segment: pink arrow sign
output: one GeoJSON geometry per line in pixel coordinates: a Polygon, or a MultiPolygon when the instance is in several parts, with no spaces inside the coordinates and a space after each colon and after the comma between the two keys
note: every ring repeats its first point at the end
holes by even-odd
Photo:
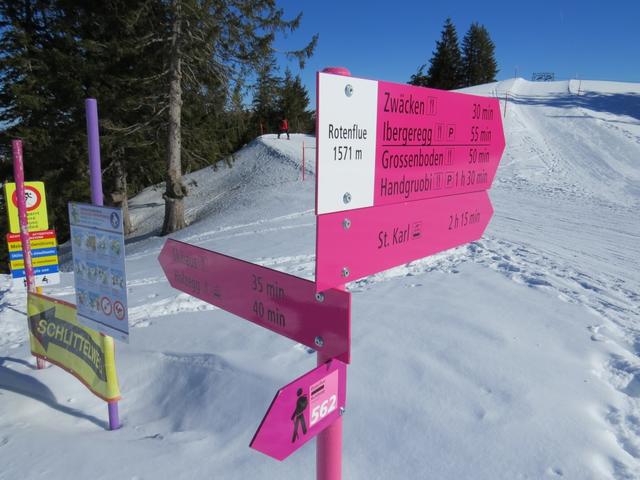
{"type": "Polygon", "coordinates": [[[420,87],[324,73],[318,73],[317,180],[317,215],[321,214],[485,190],[490,188],[505,147],[505,141],[498,99],[420,87]]]}
{"type": "Polygon", "coordinates": [[[487,193],[483,191],[460,195],[340,212],[317,216],[316,286],[319,291],[439,252],[480,238],[493,214],[493,210],[487,193]]]}
{"type": "Polygon", "coordinates": [[[278,391],[250,444],[251,447],[277,460],[283,460],[321,432],[339,418],[346,404],[346,365],[338,360],[334,359],[307,373],[278,391]]]}
{"type": "Polygon", "coordinates": [[[191,295],[268,329],[285,336],[332,357],[338,357],[346,363],[350,362],[350,293],[333,288],[317,295],[314,282],[168,238],[159,256],[159,261],[172,287],[191,295]]]}

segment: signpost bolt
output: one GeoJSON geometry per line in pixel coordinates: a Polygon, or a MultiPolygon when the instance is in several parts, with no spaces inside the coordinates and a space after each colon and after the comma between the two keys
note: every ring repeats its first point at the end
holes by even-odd
{"type": "Polygon", "coordinates": [[[347,267],[343,267],[342,272],[342,276],[344,277],[348,277],[350,274],[350,272],[348,268],[347,267]]]}
{"type": "Polygon", "coordinates": [[[352,198],[350,193],[348,192],[346,192],[343,196],[343,202],[346,204],[350,203],[352,198]]]}
{"type": "Polygon", "coordinates": [[[353,91],[354,91],[353,87],[351,84],[347,84],[345,87],[345,94],[347,97],[351,97],[353,95],[353,91]]]}
{"type": "Polygon", "coordinates": [[[323,302],[325,297],[323,293],[318,292],[318,293],[315,294],[315,297],[318,302],[323,302]]]}
{"type": "Polygon", "coordinates": [[[317,347],[318,346],[320,348],[324,346],[324,339],[320,336],[316,336],[314,341],[317,347]]]}
{"type": "Polygon", "coordinates": [[[343,221],[343,227],[345,230],[349,229],[351,225],[351,221],[347,218],[346,217],[343,221]]]}
{"type": "Polygon", "coordinates": [[[342,416],[344,415],[345,411],[345,407],[340,407],[339,411],[339,415],[342,416]]]}

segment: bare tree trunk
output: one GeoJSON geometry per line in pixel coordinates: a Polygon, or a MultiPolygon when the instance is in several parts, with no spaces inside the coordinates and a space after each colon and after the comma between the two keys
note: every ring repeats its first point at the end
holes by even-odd
{"type": "Polygon", "coordinates": [[[122,208],[124,233],[126,235],[130,234],[133,230],[128,208],[128,195],[126,169],[122,158],[115,159],[115,188],[111,195],[111,202],[113,205],[122,208]]]}
{"type": "Polygon", "coordinates": [[[182,181],[181,164],[181,118],[182,96],[181,82],[182,78],[180,41],[181,37],[181,0],[172,0],[172,7],[173,13],[169,79],[170,77],[169,94],[169,114],[167,152],[167,169],[165,198],[165,217],[162,231],[163,235],[185,228],[184,199],[186,188],[182,181]]]}

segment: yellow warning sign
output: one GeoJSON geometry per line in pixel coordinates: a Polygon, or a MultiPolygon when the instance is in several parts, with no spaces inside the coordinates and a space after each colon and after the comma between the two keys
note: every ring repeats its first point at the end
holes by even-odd
{"type": "MultiPolygon", "coordinates": [[[[25,182],[25,199],[27,211],[28,232],[48,230],[48,220],[45,191],[44,182],[25,182]]],[[[8,182],[4,184],[5,198],[8,210],[9,226],[10,233],[19,233],[20,229],[18,213],[18,204],[16,184],[8,182]]]]}

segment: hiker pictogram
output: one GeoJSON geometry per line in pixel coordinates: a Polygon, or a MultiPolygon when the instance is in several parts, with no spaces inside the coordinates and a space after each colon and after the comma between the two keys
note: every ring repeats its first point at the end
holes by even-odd
{"type": "Polygon", "coordinates": [[[302,395],[303,391],[300,387],[297,391],[298,398],[296,403],[296,407],[290,419],[294,422],[294,429],[293,433],[292,442],[293,443],[299,438],[298,429],[298,425],[301,424],[303,434],[306,435],[307,431],[306,422],[305,423],[304,413],[308,405],[308,400],[306,395],[302,395]]]}

